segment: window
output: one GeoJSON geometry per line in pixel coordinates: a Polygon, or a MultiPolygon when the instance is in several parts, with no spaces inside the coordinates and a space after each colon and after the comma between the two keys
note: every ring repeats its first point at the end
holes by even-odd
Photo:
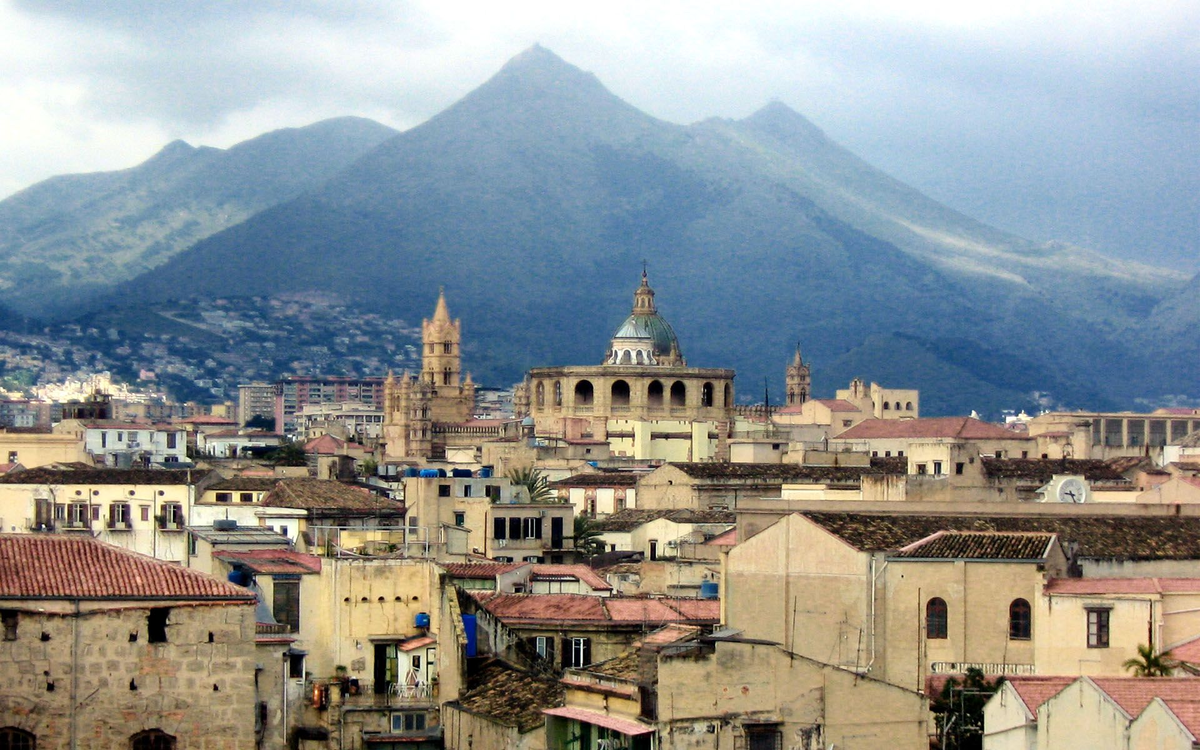
{"type": "Polygon", "coordinates": [[[540,556],[527,556],[523,558],[524,562],[539,564],[543,562],[543,558],[540,556]]]}
{"type": "Polygon", "coordinates": [[[183,508],[181,504],[177,503],[164,503],[162,507],[160,519],[159,528],[164,529],[181,529],[184,523],[183,516],[183,508]]]}
{"type": "Polygon", "coordinates": [[[965,463],[961,462],[955,462],[955,475],[963,475],[965,468],[965,463]]]}
{"type": "Polygon", "coordinates": [[[946,639],[948,627],[948,614],[946,602],[942,599],[936,597],[929,600],[926,607],[926,638],[931,639],[946,639]]]}
{"type": "MultiPolygon", "coordinates": [[[[19,613],[14,610],[2,610],[0,613],[0,624],[2,624],[4,641],[13,641],[17,640],[19,613]]],[[[4,746],[0,744],[0,749],[4,746]]]]}
{"type": "Polygon", "coordinates": [[[1109,628],[1110,610],[1106,608],[1102,609],[1087,609],[1088,635],[1087,648],[1109,648],[1109,628]]]}
{"type": "Polygon", "coordinates": [[[1029,602],[1019,598],[1010,603],[1009,614],[1009,638],[1014,639],[1026,640],[1031,638],[1031,610],[1029,602]]]}
{"type": "Polygon", "coordinates": [[[940,461],[933,461],[933,474],[937,476],[941,476],[943,472],[942,471],[943,463],[940,461]]]}
{"type": "Polygon", "coordinates": [[[8,463],[18,463],[18,451],[8,451],[8,463]]]}
{"type": "Polygon", "coordinates": [[[0,728],[0,750],[34,750],[36,746],[36,736],[26,731],[13,727],[0,728]]]}
{"type": "Polygon", "coordinates": [[[448,354],[452,354],[452,342],[444,342],[443,345],[443,353],[448,354]]]}
{"type": "Polygon", "coordinates": [[[158,729],[152,729],[133,735],[130,740],[130,750],[176,750],[176,738],[158,729]]]}
{"type": "Polygon", "coordinates": [[[228,503],[232,501],[233,494],[230,492],[216,492],[216,502],[221,503],[228,503]]]}
{"type": "Polygon", "coordinates": [[[110,527],[130,527],[132,520],[131,506],[127,503],[114,503],[110,505],[109,514],[110,527]]]}
{"type": "Polygon", "coordinates": [[[569,656],[569,661],[566,666],[577,668],[581,668],[591,663],[591,649],[590,638],[571,638],[569,641],[569,653],[565,653],[564,656],[569,656]]]}
{"type": "Polygon", "coordinates": [[[524,539],[542,539],[542,519],[538,517],[523,519],[524,535],[524,539]]]}
{"type": "Polygon", "coordinates": [[[923,463],[916,465],[917,473],[921,475],[927,474],[927,465],[923,463]]]}
{"type": "Polygon", "coordinates": [[[465,526],[465,512],[456,511],[454,514],[454,525],[460,527],[465,526]]]}
{"type": "Polygon", "coordinates": [[[102,431],[100,434],[101,442],[101,448],[107,447],[107,432],[102,431]]]}
{"type": "Polygon", "coordinates": [[[86,503],[71,503],[67,508],[67,523],[68,527],[84,527],[89,525],[90,519],[90,512],[86,503]]]}
{"type": "Polygon", "coordinates": [[[154,608],[150,610],[148,617],[148,641],[151,643],[163,643],[167,642],[167,628],[170,608],[154,608]]]}
{"type": "Polygon", "coordinates": [[[411,732],[416,732],[423,731],[426,726],[426,715],[422,712],[408,712],[406,713],[397,713],[391,715],[391,728],[394,733],[411,732]]]}
{"type": "Polygon", "coordinates": [[[252,492],[241,492],[239,495],[239,501],[243,503],[250,503],[254,501],[254,496],[252,492]]]}
{"type": "Polygon", "coordinates": [[[305,671],[304,667],[305,661],[305,653],[293,653],[289,652],[287,657],[288,659],[288,676],[292,679],[303,679],[305,671]]]}
{"type": "Polygon", "coordinates": [[[493,538],[499,540],[507,540],[507,526],[506,519],[502,518],[493,518],[493,538]]]}
{"type": "Polygon", "coordinates": [[[150,519],[150,506],[143,505],[140,509],[141,520],[144,522],[148,522],[150,519]]]}
{"type": "Polygon", "coordinates": [[[534,640],[535,650],[539,657],[546,659],[553,659],[553,639],[545,636],[537,636],[534,640]]]}
{"type": "Polygon", "coordinates": [[[782,732],[779,724],[764,724],[754,725],[750,724],[742,726],[745,732],[747,750],[782,750],[782,732]]]}
{"type": "Polygon", "coordinates": [[[521,539],[523,536],[523,527],[521,518],[513,517],[508,519],[509,529],[509,538],[515,540],[521,539]]]}
{"type": "Polygon", "coordinates": [[[166,438],[167,436],[167,449],[177,449],[178,434],[174,432],[168,432],[166,438]]]}
{"type": "Polygon", "coordinates": [[[472,497],[472,485],[464,483],[462,487],[462,497],[472,497]]]}
{"type": "Polygon", "coordinates": [[[292,632],[298,632],[300,628],[300,582],[298,578],[273,577],[273,605],[272,612],[277,622],[288,626],[292,632]]]}
{"type": "Polygon", "coordinates": [[[451,497],[451,484],[439,484],[438,489],[438,497],[451,497]]]}

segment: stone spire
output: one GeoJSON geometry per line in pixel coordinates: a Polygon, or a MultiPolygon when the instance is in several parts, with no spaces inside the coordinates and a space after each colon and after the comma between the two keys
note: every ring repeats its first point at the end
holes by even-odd
{"type": "Polygon", "coordinates": [[[648,286],[648,276],[644,267],[639,288],[635,291],[634,296],[633,314],[653,314],[657,312],[654,302],[654,290],[648,286]]]}
{"type": "Polygon", "coordinates": [[[439,287],[439,296],[432,321],[435,323],[450,324],[451,320],[444,294],[444,287],[439,287]]]}

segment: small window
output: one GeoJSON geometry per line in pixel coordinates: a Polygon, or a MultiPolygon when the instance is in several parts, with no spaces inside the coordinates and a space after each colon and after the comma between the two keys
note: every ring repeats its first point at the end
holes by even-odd
{"type": "Polygon", "coordinates": [[[462,497],[472,497],[472,489],[473,489],[471,484],[464,484],[462,488],[463,492],[462,497]]]}
{"type": "Polygon", "coordinates": [[[5,727],[0,729],[0,750],[34,750],[36,746],[36,735],[14,727],[5,727]]]}
{"type": "Polygon", "coordinates": [[[923,475],[927,474],[927,464],[921,463],[916,465],[917,470],[917,474],[923,475]]]}
{"type": "Polygon", "coordinates": [[[241,492],[239,496],[239,501],[242,503],[250,503],[254,501],[253,493],[249,492],[241,492]]]}
{"type": "Polygon", "coordinates": [[[178,437],[177,433],[171,432],[167,432],[167,449],[176,449],[178,437]]]}
{"type": "MultiPolygon", "coordinates": [[[[2,610],[0,613],[0,624],[2,624],[3,636],[3,641],[13,641],[17,640],[19,613],[15,610],[2,610]]],[[[0,749],[4,746],[0,744],[0,749]]]]}
{"type": "Polygon", "coordinates": [[[176,738],[157,728],[134,734],[130,739],[130,750],[176,750],[176,738]]]}
{"type": "Polygon", "coordinates": [[[539,517],[523,518],[524,538],[532,540],[542,538],[542,519],[539,517]]]}
{"type": "Polygon", "coordinates": [[[13,464],[18,463],[18,451],[8,451],[8,463],[13,464]]]}
{"type": "Polygon", "coordinates": [[[273,581],[273,614],[276,622],[288,626],[292,633],[300,632],[300,580],[275,577],[273,581]]]}
{"type": "Polygon", "coordinates": [[[570,638],[570,659],[569,666],[575,668],[581,668],[591,663],[591,647],[590,638],[570,638]]]}
{"type": "Polygon", "coordinates": [[[743,726],[746,739],[746,750],[782,750],[782,732],[779,724],[763,724],[757,725],[749,724],[743,726]]]}
{"type": "Polygon", "coordinates": [[[942,471],[943,463],[940,461],[933,461],[933,474],[936,476],[941,476],[943,472],[942,471]]]}
{"type": "Polygon", "coordinates": [[[140,510],[141,521],[146,522],[150,521],[150,507],[143,505],[140,510]]]}
{"type": "Polygon", "coordinates": [[[438,497],[451,497],[451,484],[439,484],[438,489],[438,497]]]}
{"type": "Polygon", "coordinates": [[[929,600],[926,607],[926,638],[931,639],[946,639],[948,630],[948,615],[947,604],[943,599],[935,597],[929,600]]]}
{"type": "Polygon", "coordinates": [[[231,492],[216,492],[216,502],[223,503],[227,503],[231,502],[233,496],[231,492]]]}
{"type": "Polygon", "coordinates": [[[1009,635],[1010,639],[1027,640],[1031,638],[1031,607],[1027,600],[1019,598],[1010,603],[1009,614],[1009,635]]]}
{"type": "Polygon", "coordinates": [[[493,518],[493,538],[499,540],[507,540],[507,526],[506,519],[502,518],[493,518]]]}
{"type": "Polygon", "coordinates": [[[460,527],[465,526],[465,512],[456,511],[454,514],[454,525],[460,527]]]}
{"type": "Polygon", "coordinates": [[[1110,609],[1087,609],[1088,633],[1087,648],[1109,648],[1110,609]]]}
{"type": "Polygon", "coordinates": [[[955,462],[955,475],[963,475],[965,468],[965,462],[955,462]]]}
{"type": "Polygon", "coordinates": [[[154,608],[150,610],[148,617],[148,641],[151,643],[167,643],[167,628],[170,608],[154,608]]]}
{"type": "Polygon", "coordinates": [[[290,653],[288,656],[288,676],[292,679],[304,679],[304,671],[305,655],[298,653],[290,653]]]}

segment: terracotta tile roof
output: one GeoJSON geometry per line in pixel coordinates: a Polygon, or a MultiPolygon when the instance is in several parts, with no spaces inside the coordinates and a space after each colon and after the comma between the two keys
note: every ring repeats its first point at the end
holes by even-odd
{"type": "Polygon", "coordinates": [[[1080,595],[1186,593],[1200,592],[1200,578],[1060,578],[1049,581],[1044,588],[1046,594],[1075,594],[1080,595]]]}
{"type": "Polygon", "coordinates": [[[340,514],[403,516],[404,508],[402,504],[393,500],[380,498],[367,491],[336,481],[307,478],[280,479],[276,485],[262,500],[262,506],[292,508],[340,514]]]}
{"type": "Polygon", "coordinates": [[[637,736],[654,732],[654,727],[640,722],[621,718],[610,714],[576,707],[564,706],[565,707],[547,709],[543,711],[544,714],[567,718],[590,724],[607,728],[628,736],[637,736]]]}
{"type": "Polygon", "coordinates": [[[635,647],[643,645],[652,646],[669,644],[691,639],[698,636],[702,630],[697,626],[673,623],[664,626],[650,633],[634,643],[635,647]]]}
{"type": "Polygon", "coordinates": [[[149,423],[130,422],[117,420],[85,420],[80,423],[85,427],[91,429],[110,429],[134,431],[151,430],[161,430],[174,431],[170,425],[157,425],[149,423]]]}
{"type": "Polygon", "coordinates": [[[1193,664],[1200,664],[1200,636],[1169,649],[1171,657],[1179,661],[1186,662],[1193,664]]]}
{"type": "Polygon", "coordinates": [[[575,579],[587,585],[594,590],[611,591],[612,587],[602,578],[586,565],[578,564],[569,565],[561,564],[534,564],[532,570],[530,579],[534,581],[542,580],[543,581],[562,580],[566,578],[575,579]]]}
{"type": "MultiPolygon", "coordinates": [[[[633,649],[624,652],[616,657],[600,662],[586,666],[584,671],[595,674],[620,680],[635,681],[639,678],[640,656],[638,650],[633,649]]],[[[569,679],[565,681],[570,683],[569,679]]]]}
{"type": "Polygon", "coordinates": [[[398,644],[398,648],[402,651],[409,652],[419,648],[435,644],[436,638],[427,635],[407,639],[398,644]]]}
{"type": "Polygon", "coordinates": [[[592,528],[602,532],[613,532],[630,531],[652,521],[665,518],[676,523],[697,524],[717,524],[728,525],[736,523],[736,517],[733,512],[690,509],[645,509],[627,508],[602,519],[597,520],[591,524],[592,528]]]}
{"type": "Polygon", "coordinates": [[[1047,459],[1008,459],[982,458],[981,463],[985,474],[990,477],[1025,479],[1042,484],[1050,481],[1056,474],[1081,475],[1090,482],[1122,482],[1127,481],[1123,474],[1107,462],[1094,459],[1069,459],[1065,460],[1047,459]]]}
{"type": "Polygon", "coordinates": [[[0,599],[48,598],[202,600],[252,602],[255,596],[247,590],[211,576],[177,565],[145,556],[87,538],[73,536],[16,534],[0,536],[0,599]]]}
{"type": "Polygon", "coordinates": [[[281,479],[273,476],[269,477],[240,476],[223,480],[208,486],[205,490],[230,491],[271,491],[281,479]]]}
{"type": "MultiPolygon", "coordinates": [[[[1175,468],[1182,472],[1200,473],[1200,462],[1174,462],[1169,465],[1175,468]]],[[[1199,432],[1195,434],[1200,434],[1199,432]]]]}
{"type": "Polygon", "coordinates": [[[711,624],[719,621],[719,600],[668,598],[601,597],[575,594],[503,594],[487,591],[471,591],[471,595],[491,614],[508,625],[560,623],[664,624],[674,622],[711,624]]]}
{"type": "Polygon", "coordinates": [[[1153,463],[1146,456],[1121,456],[1112,458],[1105,461],[1111,469],[1123,475],[1131,470],[1143,467],[1153,467],[1153,463]]]}
{"type": "Polygon", "coordinates": [[[530,564],[526,562],[516,563],[439,563],[439,566],[453,578],[477,580],[495,579],[497,575],[505,574],[530,564]]]}
{"type": "Polygon", "coordinates": [[[1056,534],[1062,544],[1078,544],[1078,556],[1085,558],[1141,560],[1164,559],[1200,559],[1200,517],[1116,516],[1049,516],[921,515],[806,511],[802,515],[858,550],[883,551],[898,549],[942,530],[973,531],[1040,531],[1056,534]]]}
{"type": "Polygon", "coordinates": [[[549,483],[552,487],[632,487],[636,486],[638,478],[644,474],[628,472],[598,472],[573,475],[564,479],[554,481],[549,483]]]}
{"type": "Polygon", "coordinates": [[[1011,676],[1006,678],[1006,682],[1011,685],[1036,721],[1039,709],[1046,701],[1058,693],[1078,678],[1073,676],[1011,676]]]}
{"type": "Polygon", "coordinates": [[[1193,741],[1200,738],[1200,699],[1185,700],[1181,699],[1168,699],[1164,700],[1160,698],[1166,706],[1186,728],[1191,733],[1193,741]]]}
{"type": "Polygon", "coordinates": [[[719,546],[735,546],[737,542],[737,530],[734,528],[715,536],[705,542],[706,545],[719,546]]]}
{"type": "Polygon", "coordinates": [[[174,420],[174,424],[212,425],[236,425],[237,421],[222,417],[210,415],[196,415],[191,417],[181,418],[174,420]]]}
{"type": "Polygon", "coordinates": [[[112,469],[80,468],[62,469],[39,467],[0,476],[0,484],[74,485],[173,485],[198,484],[211,473],[207,470],[197,469],[184,470],[178,469],[112,469]]]}
{"type": "Polygon", "coordinates": [[[462,694],[457,701],[448,705],[461,708],[471,713],[489,718],[505,726],[516,727],[520,733],[526,733],[544,725],[543,709],[562,706],[566,689],[557,680],[536,676],[498,660],[492,660],[484,665],[473,679],[474,686],[462,694]]]}
{"type": "Polygon", "coordinates": [[[963,440],[1029,440],[1027,436],[1018,434],[1004,427],[969,417],[940,417],[894,420],[874,419],[866,420],[836,435],[836,440],[895,439],[934,439],[941,438],[963,440]]]}
{"type": "Polygon", "coordinates": [[[781,484],[787,482],[815,481],[834,482],[858,482],[863,474],[885,474],[881,467],[869,466],[809,466],[792,464],[705,462],[668,463],[694,479],[714,481],[752,480],[768,484],[781,484]]]}
{"type": "Polygon", "coordinates": [[[1129,677],[1114,678],[1110,677],[1094,677],[1090,680],[1119,705],[1131,719],[1137,717],[1155,697],[1162,698],[1165,702],[1174,700],[1187,701],[1200,701],[1200,679],[1193,678],[1129,677]]]}
{"type": "Polygon", "coordinates": [[[321,573],[321,559],[314,555],[288,550],[273,550],[225,550],[215,552],[214,557],[232,563],[238,563],[257,574],[304,574],[321,573]]]}
{"type": "Polygon", "coordinates": [[[994,531],[974,532],[938,531],[932,535],[902,548],[888,556],[894,558],[927,559],[1007,560],[1044,560],[1055,539],[1055,535],[1044,532],[998,532],[994,531]]]}
{"type": "Polygon", "coordinates": [[[326,434],[308,441],[303,447],[304,453],[331,454],[335,454],[346,448],[347,442],[328,434],[326,434]]]}

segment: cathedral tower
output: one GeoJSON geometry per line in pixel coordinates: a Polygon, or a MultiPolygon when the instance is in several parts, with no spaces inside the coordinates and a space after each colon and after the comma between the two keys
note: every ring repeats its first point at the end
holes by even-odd
{"type": "Polygon", "coordinates": [[[811,392],[811,377],[810,366],[803,361],[799,345],[798,344],[793,359],[786,369],[786,406],[801,405],[809,399],[811,392]]]}

